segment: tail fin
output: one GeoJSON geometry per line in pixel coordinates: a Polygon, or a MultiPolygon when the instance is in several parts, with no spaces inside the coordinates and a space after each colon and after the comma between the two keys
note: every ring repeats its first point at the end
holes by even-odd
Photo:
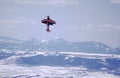
{"type": "Polygon", "coordinates": [[[52,31],[48,28],[45,30],[48,32],[52,31]]]}

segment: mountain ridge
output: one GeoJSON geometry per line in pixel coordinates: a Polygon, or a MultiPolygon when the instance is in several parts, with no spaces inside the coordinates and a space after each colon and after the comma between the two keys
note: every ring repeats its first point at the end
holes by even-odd
{"type": "Polygon", "coordinates": [[[0,35],[0,49],[16,50],[32,51],[45,51],[46,53],[46,51],[50,52],[48,51],[53,52],[61,52],[61,51],[65,52],[63,51],[68,52],[79,52],[94,53],[101,53],[110,54],[108,53],[112,54],[110,53],[115,54],[120,54],[120,47],[114,48],[111,47],[103,43],[98,42],[94,41],[89,41],[79,42],[75,42],[67,41],[62,38],[59,37],[52,39],[44,41],[46,40],[37,40],[34,38],[25,41],[12,38],[8,37],[1,37],[0,35]]]}

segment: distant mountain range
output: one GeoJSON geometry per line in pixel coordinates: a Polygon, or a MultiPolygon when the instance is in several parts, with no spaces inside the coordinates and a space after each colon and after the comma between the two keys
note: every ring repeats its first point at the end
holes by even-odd
{"type": "Polygon", "coordinates": [[[25,41],[20,40],[12,38],[6,37],[0,37],[0,49],[12,50],[16,50],[31,51],[38,51],[53,52],[79,52],[94,53],[98,53],[113,54],[120,54],[120,47],[116,48],[113,48],[105,44],[96,42],[95,41],[77,42],[73,42],[67,41],[61,38],[57,38],[45,41],[46,40],[43,40],[39,41],[35,39],[32,39],[25,41]]]}

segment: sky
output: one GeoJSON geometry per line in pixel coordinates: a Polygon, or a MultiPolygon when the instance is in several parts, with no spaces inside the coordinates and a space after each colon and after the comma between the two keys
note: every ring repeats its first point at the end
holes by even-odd
{"type": "Polygon", "coordinates": [[[0,36],[4,36],[11,37],[23,40],[28,40],[32,38],[35,38],[39,40],[46,40],[53,39],[57,37],[60,37],[66,40],[74,42],[91,41],[95,41],[104,43],[112,47],[120,47],[120,0],[0,0],[0,36]],[[47,15],[50,15],[51,19],[55,20],[57,24],[50,27],[51,31],[50,33],[46,32],[46,28],[45,24],[42,24],[41,21],[42,19],[46,18],[47,15]]]}

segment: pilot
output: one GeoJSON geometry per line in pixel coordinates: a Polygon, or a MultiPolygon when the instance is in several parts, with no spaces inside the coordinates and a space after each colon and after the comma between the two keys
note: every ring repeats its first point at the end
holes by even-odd
{"type": "Polygon", "coordinates": [[[50,20],[50,16],[48,14],[47,19],[48,20],[50,20]]]}

